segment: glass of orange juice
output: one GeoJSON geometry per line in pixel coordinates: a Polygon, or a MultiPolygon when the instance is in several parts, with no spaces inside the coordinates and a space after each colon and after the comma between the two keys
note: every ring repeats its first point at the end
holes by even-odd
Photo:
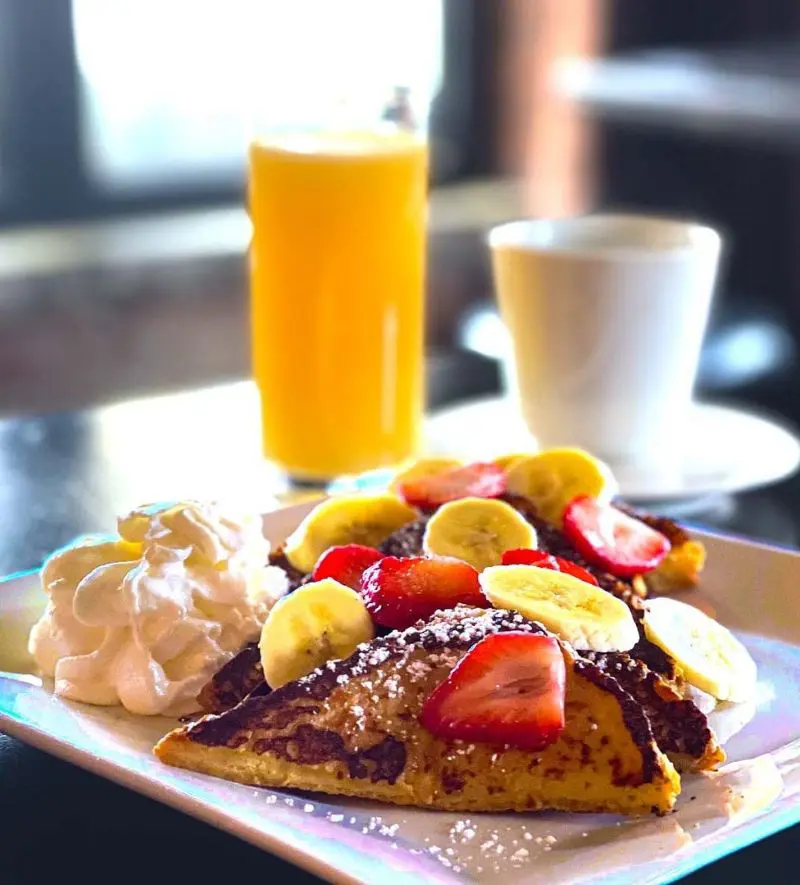
{"type": "Polygon", "coordinates": [[[253,230],[250,250],[252,366],[261,401],[264,454],[296,481],[319,482],[400,462],[415,453],[420,436],[424,394],[423,363],[427,148],[424,136],[392,126],[364,131],[300,131],[259,138],[249,148],[248,200],[253,230]]]}

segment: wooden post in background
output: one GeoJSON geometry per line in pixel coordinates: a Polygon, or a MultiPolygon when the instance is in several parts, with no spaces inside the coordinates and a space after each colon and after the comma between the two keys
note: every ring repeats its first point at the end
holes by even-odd
{"type": "Polygon", "coordinates": [[[498,159],[502,172],[521,176],[523,180],[525,212],[537,216],[561,216],[577,214],[593,209],[596,168],[592,122],[573,103],[557,94],[553,83],[556,66],[564,58],[593,56],[602,51],[606,6],[605,0],[500,0],[501,15],[500,46],[497,53],[499,114],[498,139],[498,159]]]}

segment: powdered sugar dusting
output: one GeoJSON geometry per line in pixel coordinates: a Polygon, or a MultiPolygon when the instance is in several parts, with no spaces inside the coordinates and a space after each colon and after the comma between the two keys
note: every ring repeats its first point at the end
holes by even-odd
{"type": "MultiPolygon", "coordinates": [[[[356,802],[350,815],[341,807],[301,802],[298,809],[320,817],[357,835],[380,840],[386,849],[427,859],[448,871],[486,885],[497,877],[508,876],[508,885],[531,881],[571,881],[608,848],[618,854],[621,839],[627,847],[631,867],[649,863],[656,857],[670,854],[686,843],[686,834],[673,818],[618,821],[611,817],[561,815],[556,813],[459,815],[446,812],[424,813],[425,819],[421,822],[418,812],[388,806],[378,814],[370,813],[370,807],[356,802]],[[554,874],[554,868],[565,871],[564,875],[554,874]]],[[[419,867],[423,880],[425,867],[419,867]]],[[[349,805],[349,800],[339,800],[349,805]]]]}
{"type": "MultiPolygon", "coordinates": [[[[302,680],[308,685],[321,676],[334,680],[333,692],[322,704],[331,708],[341,703],[337,688],[347,692],[347,715],[354,733],[368,737],[376,732],[391,733],[401,740],[415,730],[418,705],[457,664],[469,648],[488,635],[503,629],[538,630],[514,612],[462,607],[438,612],[431,620],[360,645],[349,660],[329,662],[302,680]]],[[[456,745],[454,751],[459,757],[472,752],[472,747],[456,745]]]]}

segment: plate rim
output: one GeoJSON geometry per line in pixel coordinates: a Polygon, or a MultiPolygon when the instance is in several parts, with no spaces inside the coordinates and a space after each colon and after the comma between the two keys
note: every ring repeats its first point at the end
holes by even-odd
{"type": "MultiPolygon", "coordinates": [[[[219,807],[194,794],[188,787],[182,789],[179,783],[169,783],[128,768],[99,754],[93,754],[57,737],[34,725],[5,717],[0,710],[0,731],[52,756],[178,811],[271,854],[334,885],[394,885],[399,882],[405,885],[418,885],[420,872],[431,885],[467,885],[470,880],[451,874],[443,867],[438,869],[430,864],[413,872],[393,870],[384,859],[371,856],[380,863],[380,875],[366,878],[315,853],[319,848],[309,841],[292,840],[290,827],[282,826],[285,835],[267,831],[249,822],[231,817],[219,807]]],[[[195,773],[173,768],[169,778],[180,782],[184,776],[195,773]]],[[[194,776],[216,780],[213,776],[197,774],[194,776]]],[[[358,852],[348,850],[348,856],[358,852]]],[[[5,679],[0,672],[0,683],[5,679]]]]}

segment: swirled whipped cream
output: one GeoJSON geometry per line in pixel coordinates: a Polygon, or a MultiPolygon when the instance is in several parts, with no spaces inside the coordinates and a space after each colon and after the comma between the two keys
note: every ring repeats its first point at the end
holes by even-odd
{"type": "Polygon", "coordinates": [[[212,675],[248,642],[256,639],[271,607],[286,591],[287,580],[283,570],[266,565],[270,547],[262,532],[261,517],[254,514],[236,517],[221,513],[216,504],[189,501],[145,507],[132,512],[118,521],[119,537],[90,536],[53,554],[44,565],[41,580],[50,602],[30,634],[29,649],[42,673],[54,679],[56,695],[101,706],[120,704],[135,714],[183,715],[197,709],[196,697],[212,675]]]}

